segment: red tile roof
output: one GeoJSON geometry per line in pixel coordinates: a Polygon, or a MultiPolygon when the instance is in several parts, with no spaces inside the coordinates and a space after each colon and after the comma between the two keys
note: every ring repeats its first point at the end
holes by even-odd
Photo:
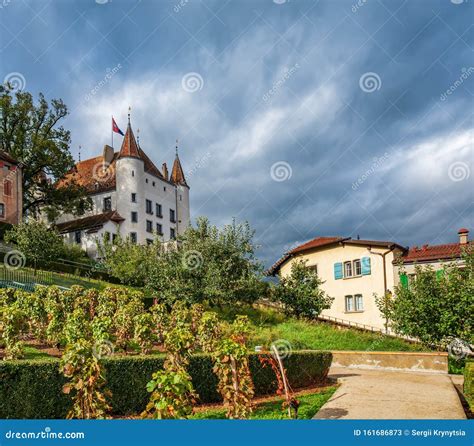
{"type": "Polygon", "coordinates": [[[298,246],[290,251],[289,250],[289,254],[293,254],[315,248],[317,248],[337,242],[342,241],[348,239],[341,237],[318,237],[303,244],[298,246]]]}
{"type": "Polygon", "coordinates": [[[472,241],[466,245],[462,245],[459,243],[436,245],[425,245],[422,247],[413,247],[403,256],[401,258],[402,263],[411,263],[453,259],[460,258],[462,253],[463,248],[474,245],[472,241]]]}
{"type": "Polygon", "coordinates": [[[141,158],[139,151],[139,149],[129,122],[127,128],[126,132],[123,139],[121,148],[119,154],[119,158],[124,157],[128,157],[141,158]]]}

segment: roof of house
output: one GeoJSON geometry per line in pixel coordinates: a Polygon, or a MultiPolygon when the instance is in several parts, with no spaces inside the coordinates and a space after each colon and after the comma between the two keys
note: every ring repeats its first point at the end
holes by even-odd
{"type": "Polygon", "coordinates": [[[178,156],[176,155],[171,176],[168,181],[161,172],[137,143],[129,123],[121,146],[120,151],[115,153],[110,164],[106,164],[102,155],[93,158],[78,162],[63,178],[56,183],[57,188],[73,182],[80,186],[84,187],[89,194],[105,192],[116,189],[115,165],[118,159],[129,157],[140,159],[144,161],[144,171],[164,181],[187,186],[182,167],[178,156]]]}
{"type": "Polygon", "coordinates": [[[0,151],[0,160],[8,162],[16,165],[20,164],[20,162],[15,159],[10,155],[8,153],[1,150],[0,151]]]}
{"type": "Polygon", "coordinates": [[[109,211],[104,213],[81,218],[62,223],[56,224],[55,226],[59,233],[63,233],[62,234],[80,230],[87,230],[88,233],[92,233],[96,232],[104,226],[108,221],[112,221],[118,223],[124,221],[124,218],[120,216],[117,211],[109,211]]]}
{"type": "Polygon", "coordinates": [[[289,251],[267,270],[267,275],[275,275],[286,261],[295,255],[298,254],[315,249],[326,247],[337,244],[373,247],[384,247],[388,249],[394,248],[398,248],[405,252],[407,248],[390,241],[383,241],[367,240],[353,239],[350,237],[338,237],[318,237],[302,244],[289,251]]]}
{"type": "Polygon", "coordinates": [[[425,245],[421,247],[411,247],[400,259],[403,264],[434,261],[441,260],[452,260],[461,257],[463,249],[469,246],[474,246],[474,244],[471,240],[468,244],[462,245],[460,243],[456,243],[436,245],[425,245]]]}

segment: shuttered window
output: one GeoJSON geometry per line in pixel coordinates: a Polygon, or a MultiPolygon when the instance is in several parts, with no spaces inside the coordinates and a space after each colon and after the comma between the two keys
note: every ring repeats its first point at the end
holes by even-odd
{"type": "Polygon", "coordinates": [[[334,264],[334,277],[336,280],[344,278],[343,277],[343,267],[342,262],[338,262],[334,264]]]}

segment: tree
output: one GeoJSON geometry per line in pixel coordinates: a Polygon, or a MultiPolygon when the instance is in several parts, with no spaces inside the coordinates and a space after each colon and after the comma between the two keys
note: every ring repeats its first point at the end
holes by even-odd
{"type": "Polygon", "coordinates": [[[86,195],[85,189],[73,182],[60,188],[55,188],[55,181],[63,177],[68,171],[74,167],[74,160],[69,150],[70,138],[70,132],[57,124],[68,115],[67,107],[61,99],[53,99],[50,105],[41,93],[38,102],[34,103],[31,93],[18,91],[14,97],[11,85],[0,85],[0,148],[22,163],[23,177],[23,212],[36,217],[42,208],[53,221],[61,213],[82,214],[91,207],[92,203],[86,195]]]}
{"type": "Polygon", "coordinates": [[[274,289],[274,299],[282,303],[287,314],[298,317],[315,318],[320,314],[322,310],[330,308],[333,298],[328,296],[321,288],[322,282],[315,271],[306,267],[306,262],[302,261],[294,261],[291,267],[291,272],[289,276],[281,278],[279,283],[274,289]]]}
{"type": "Polygon", "coordinates": [[[407,286],[401,284],[395,287],[395,296],[387,307],[387,314],[392,328],[399,333],[418,338],[427,344],[443,342],[451,337],[458,337],[471,343],[474,326],[474,253],[472,247],[463,253],[463,266],[456,264],[450,264],[442,270],[435,271],[431,266],[415,266],[415,278],[407,286]]]}
{"type": "Polygon", "coordinates": [[[64,243],[59,233],[42,222],[31,220],[27,222],[22,222],[5,233],[5,243],[13,243],[17,245],[18,249],[27,261],[31,261],[34,265],[36,271],[37,261],[49,261],[54,260],[60,257],[64,249],[64,243]]]}

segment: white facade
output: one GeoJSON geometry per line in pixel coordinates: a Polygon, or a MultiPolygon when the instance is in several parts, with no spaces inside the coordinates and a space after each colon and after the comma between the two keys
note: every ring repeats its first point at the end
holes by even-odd
{"type": "Polygon", "coordinates": [[[183,233],[190,224],[189,193],[178,155],[174,161],[173,172],[180,171],[173,182],[173,174],[170,179],[165,165],[160,172],[137,145],[129,124],[120,152],[110,155],[111,148],[106,146],[103,156],[78,163],[75,175],[84,183],[88,184],[93,205],[92,209],[82,216],[63,215],[56,222],[58,228],[68,242],[79,244],[92,257],[97,257],[97,239],[119,233],[122,238],[130,238],[140,244],[151,243],[157,236],[161,242],[166,242],[183,233]],[[94,176],[97,163],[103,163],[103,159],[113,159],[108,168],[107,179],[114,178],[111,187],[104,188],[100,181],[83,177],[94,176]],[[113,218],[104,222],[103,217],[113,213],[113,218]],[[96,216],[100,223],[89,217],[96,216]],[[99,189],[97,193],[93,192],[95,186],[99,189]]]}

